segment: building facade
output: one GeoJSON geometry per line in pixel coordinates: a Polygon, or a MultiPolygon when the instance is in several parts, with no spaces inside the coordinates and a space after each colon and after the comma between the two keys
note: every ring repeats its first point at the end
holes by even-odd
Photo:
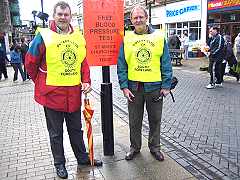
{"type": "Polygon", "coordinates": [[[240,33],[240,0],[230,0],[232,1],[226,0],[208,0],[208,22],[207,20],[208,27],[214,25],[219,27],[220,29],[221,34],[226,34],[231,36],[233,42],[238,33],[240,33]]]}
{"type": "Polygon", "coordinates": [[[1,8],[0,17],[0,38],[1,48],[3,48],[8,54],[9,50],[9,44],[12,43],[13,38],[16,34],[17,36],[17,26],[20,26],[21,24],[20,15],[20,11],[19,7],[18,0],[1,0],[0,3],[0,10],[1,8]]]}

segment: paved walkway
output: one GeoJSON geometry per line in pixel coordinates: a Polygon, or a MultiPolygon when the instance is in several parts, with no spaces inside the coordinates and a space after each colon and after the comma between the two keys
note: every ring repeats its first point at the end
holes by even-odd
{"type": "MultiPolygon", "coordinates": [[[[174,66],[174,75],[180,80],[174,92],[176,102],[174,104],[169,96],[165,100],[163,110],[163,115],[161,129],[161,141],[165,152],[172,158],[180,164],[197,178],[202,180],[213,179],[235,180],[240,179],[240,137],[239,139],[240,126],[239,121],[240,113],[239,109],[240,105],[240,84],[236,82],[236,78],[228,76],[224,76],[223,88],[218,88],[209,90],[204,87],[209,83],[209,73],[206,71],[199,71],[200,67],[208,67],[208,62],[206,58],[196,58],[181,62],[184,66],[174,66]]],[[[113,96],[114,106],[118,107],[123,112],[119,115],[128,123],[127,114],[127,103],[120,90],[117,78],[117,70],[115,66],[111,66],[111,80],[113,88],[113,96]]],[[[91,67],[93,85],[95,89],[100,89],[101,77],[101,67],[91,67]]],[[[143,136],[148,136],[148,127],[147,116],[145,113],[143,125],[143,136]]]]}
{"type": "MultiPolygon", "coordinates": [[[[0,108],[0,179],[4,180],[27,179],[31,180],[50,179],[57,179],[53,165],[53,159],[51,153],[43,110],[41,106],[34,102],[33,97],[33,85],[31,81],[23,83],[21,81],[17,83],[12,83],[12,69],[8,68],[10,78],[5,81],[0,81],[0,96],[1,94],[0,108]]],[[[141,152],[135,160],[128,162],[124,160],[125,153],[129,150],[129,136],[128,125],[115,110],[113,116],[114,121],[115,155],[111,157],[103,156],[102,136],[101,127],[100,100],[98,95],[92,92],[90,97],[93,109],[95,110],[93,121],[94,145],[95,157],[103,160],[103,167],[93,169],[89,167],[77,167],[77,163],[71,149],[67,134],[64,134],[65,152],[67,159],[66,165],[69,173],[69,179],[104,179],[108,180],[147,179],[178,180],[191,179],[195,179],[191,174],[184,169],[167,155],[165,154],[166,160],[162,162],[156,161],[151,155],[147,147],[147,139],[143,137],[143,147],[141,152]]]]}

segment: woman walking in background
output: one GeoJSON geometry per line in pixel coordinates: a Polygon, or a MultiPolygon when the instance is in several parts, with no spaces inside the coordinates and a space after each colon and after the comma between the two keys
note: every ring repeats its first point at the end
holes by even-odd
{"type": "Polygon", "coordinates": [[[19,45],[14,45],[16,46],[12,49],[14,50],[11,50],[10,55],[11,59],[10,61],[12,68],[13,66],[14,71],[14,75],[13,82],[16,82],[18,78],[18,70],[19,70],[23,81],[27,80],[26,79],[26,78],[23,71],[22,66],[21,48],[19,45]]]}
{"type": "Polygon", "coordinates": [[[225,35],[224,38],[225,41],[224,46],[224,60],[221,67],[221,82],[223,81],[223,77],[225,73],[226,64],[227,62],[230,68],[229,70],[229,74],[237,78],[236,79],[238,82],[240,77],[239,74],[240,73],[235,72],[234,69],[237,64],[237,61],[233,51],[231,40],[231,37],[229,35],[225,35]]]}
{"type": "Polygon", "coordinates": [[[182,45],[184,49],[184,59],[187,60],[188,58],[188,54],[189,40],[188,33],[186,32],[184,32],[183,37],[181,39],[182,45]]]}

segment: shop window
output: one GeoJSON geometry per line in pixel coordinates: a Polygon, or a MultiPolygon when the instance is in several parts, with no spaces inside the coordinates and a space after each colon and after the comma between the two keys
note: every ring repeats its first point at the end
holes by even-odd
{"type": "Polygon", "coordinates": [[[161,29],[161,25],[159,24],[155,25],[153,25],[151,26],[155,29],[161,29]]]}
{"type": "Polygon", "coordinates": [[[182,28],[182,23],[177,23],[177,28],[182,28]]]}
{"type": "Polygon", "coordinates": [[[199,39],[199,35],[198,28],[189,28],[189,40],[194,41],[195,41],[199,39]]]}
{"type": "Polygon", "coordinates": [[[169,23],[169,28],[176,28],[176,23],[171,23],[170,25],[169,23]]]}
{"type": "Polygon", "coordinates": [[[183,22],[183,26],[184,28],[188,28],[188,22],[183,22]]]}
{"type": "Polygon", "coordinates": [[[176,34],[176,29],[169,29],[168,32],[168,36],[170,36],[172,34],[176,34]]]}
{"type": "Polygon", "coordinates": [[[199,32],[198,37],[199,41],[201,38],[201,28],[199,28],[199,32]]]}
{"type": "Polygon", "coordinates": [[[201,38],[201,22],[199,21],[193,21],[191,22],[186,22],[172,23],[167,25],[168,29],[168,37],[172,34],[179,34],[177,35],[182,36],[184,32],[187,32],[189,35],[189,40],[192,41],[200,40],[201,38]]]}
{"type": "Polygon", "coordinates": [[[189,25],[191,27],[198,27],[198,21],[193,21],[195,22],[190,22],[189,25]]]}
{"type": "Polygon", "coordinates": [[[178,34],[181,38],[182,34],[182,30],[177,30],[177,36],[178,34]]]}

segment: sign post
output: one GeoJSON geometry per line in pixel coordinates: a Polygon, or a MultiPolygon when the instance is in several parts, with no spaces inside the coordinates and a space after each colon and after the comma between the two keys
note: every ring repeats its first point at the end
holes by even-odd
{"type": "Polygon", "coordinates": [[[103,143],[104,155],[114,155],[114,147],[113,124],[113,115],[112,92],[112,83],[110,83],[110,65],[116,65],[119,49],[123,38],[124,30],[124,21],[123,0],[83,0],[84,26],[84,33],[86,41],[87,55],[88,64],[91,66],[102,66],[102,75],[103,81],[101,85],[101,115],[102,123],[103,143]]]}

